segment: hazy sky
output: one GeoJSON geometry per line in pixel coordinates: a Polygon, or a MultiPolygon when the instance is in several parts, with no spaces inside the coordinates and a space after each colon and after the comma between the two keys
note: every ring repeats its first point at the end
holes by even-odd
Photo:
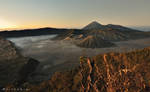
{"type": "Polygon", "coordinates": [[[102,24],[107,24],[111,23],[114,24],[118,24],[128,26],[136,26],[134,25],[142,26],[146,26],[150,25],[150,0],[0,0],[0,28],[10,28],[12,27],[23,28],[44,27],[49,26],[47,27],[72,28],[79,28],[83,26],[92,21],[97,21],[101,23],[102,24]]]}

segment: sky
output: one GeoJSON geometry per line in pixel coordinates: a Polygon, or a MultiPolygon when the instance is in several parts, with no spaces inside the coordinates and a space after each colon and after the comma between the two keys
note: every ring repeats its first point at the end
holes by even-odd
{"type": "Polygon", "coordinates": [[[84,26],[93,21],[97,21],[102,24],[117,24],[127,26],[150,26],[150,0],[0,0],[0,29],[5,28],[32,28],[47,27],[68,28],[80,28],[84,26]]]}

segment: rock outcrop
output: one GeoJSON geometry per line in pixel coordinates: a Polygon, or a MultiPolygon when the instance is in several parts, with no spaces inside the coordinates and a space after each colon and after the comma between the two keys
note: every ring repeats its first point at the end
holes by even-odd
{"type": "Polygon", "coordinates": [[[34,71],[39,62],[33,59],[26,57],[22,56],[17,49],[13,43],[1,37],[0,38],[0,86],[4,86],[10,83],[13,83],[14,81],[20,79],[18,78],[23,78],[21,79],[26,80],[28,78],[29,74],[30,74],[34,71]],[[33,64],[36,63],[37,63],[37,64],[33,64]]]}
{"type": "Polygon", "coordinates": [[[150,48],[146,48],[142,50],[133,51],[128,53],[108,53],[99,55],[92,58],[85,57],[81,57],[80,60],[80,67],[75,68],[74,70],[63,72],[57,72],[53,75],[49,81],[46,81],[37,86],[30,85],[26,86],[31,90],[26,92],[149,92],[150,90],[150,48]]]}
{"type": "Polygon", "coordinates": [[[19,57],[19,53],[18,53],[16,48],[13,43],[1,37],[0,38],[0,59],[1,61],[4,60],[14,59],[18,57],[19,57]]]}

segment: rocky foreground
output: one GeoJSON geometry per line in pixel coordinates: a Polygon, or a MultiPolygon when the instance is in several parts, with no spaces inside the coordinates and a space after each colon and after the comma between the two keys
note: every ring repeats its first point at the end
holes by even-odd
{"type": "Polygon", "coordinates": [[[20,54],[18,50],[13,43],[1,37],[0,38],[0,92],[1,92],[1,89],[5,87],[7,85],[11,83],[16,84],[24,83],[24,81],[27,81],[29,76],[32,74],[38,65],[39,62],[31,58],[24,57],[20,54]]]}
{"type": "MultiPolygon", "coordinates": [[[[56,72],[50,79],[50,80],[45,81],[38,85],[26,84],[17,86],[13,85],[8,85],[7,88],[11,88],[22,87],[29,89],[23,92],[150,92],[150,48],[144,48],[146,49],[138,50],[126,53],[109,53],[98,55],[94,57],[91,58],[87,57],[81,57],[80,60],[80,66],[70,71],[62,72],[56,72]]],[[[6,91],[9,92],[11,91],[6,91]]]]}

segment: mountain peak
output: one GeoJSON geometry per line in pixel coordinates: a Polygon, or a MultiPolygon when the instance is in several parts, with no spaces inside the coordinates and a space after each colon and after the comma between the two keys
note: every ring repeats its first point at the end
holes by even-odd
{"type": "Polygon", "coordinates": [[[101,25],[99,22],[95,21],[94,21],[89,24],[94,24],[101,25]]]}
{"type": "Polygon", "coordinates": [[[97,22],[98,21],[94,21],[88,24],[88,25],[83,28],[83,30],[92,30],[99,29],[103,29],[104,26],[97,22]]]}

